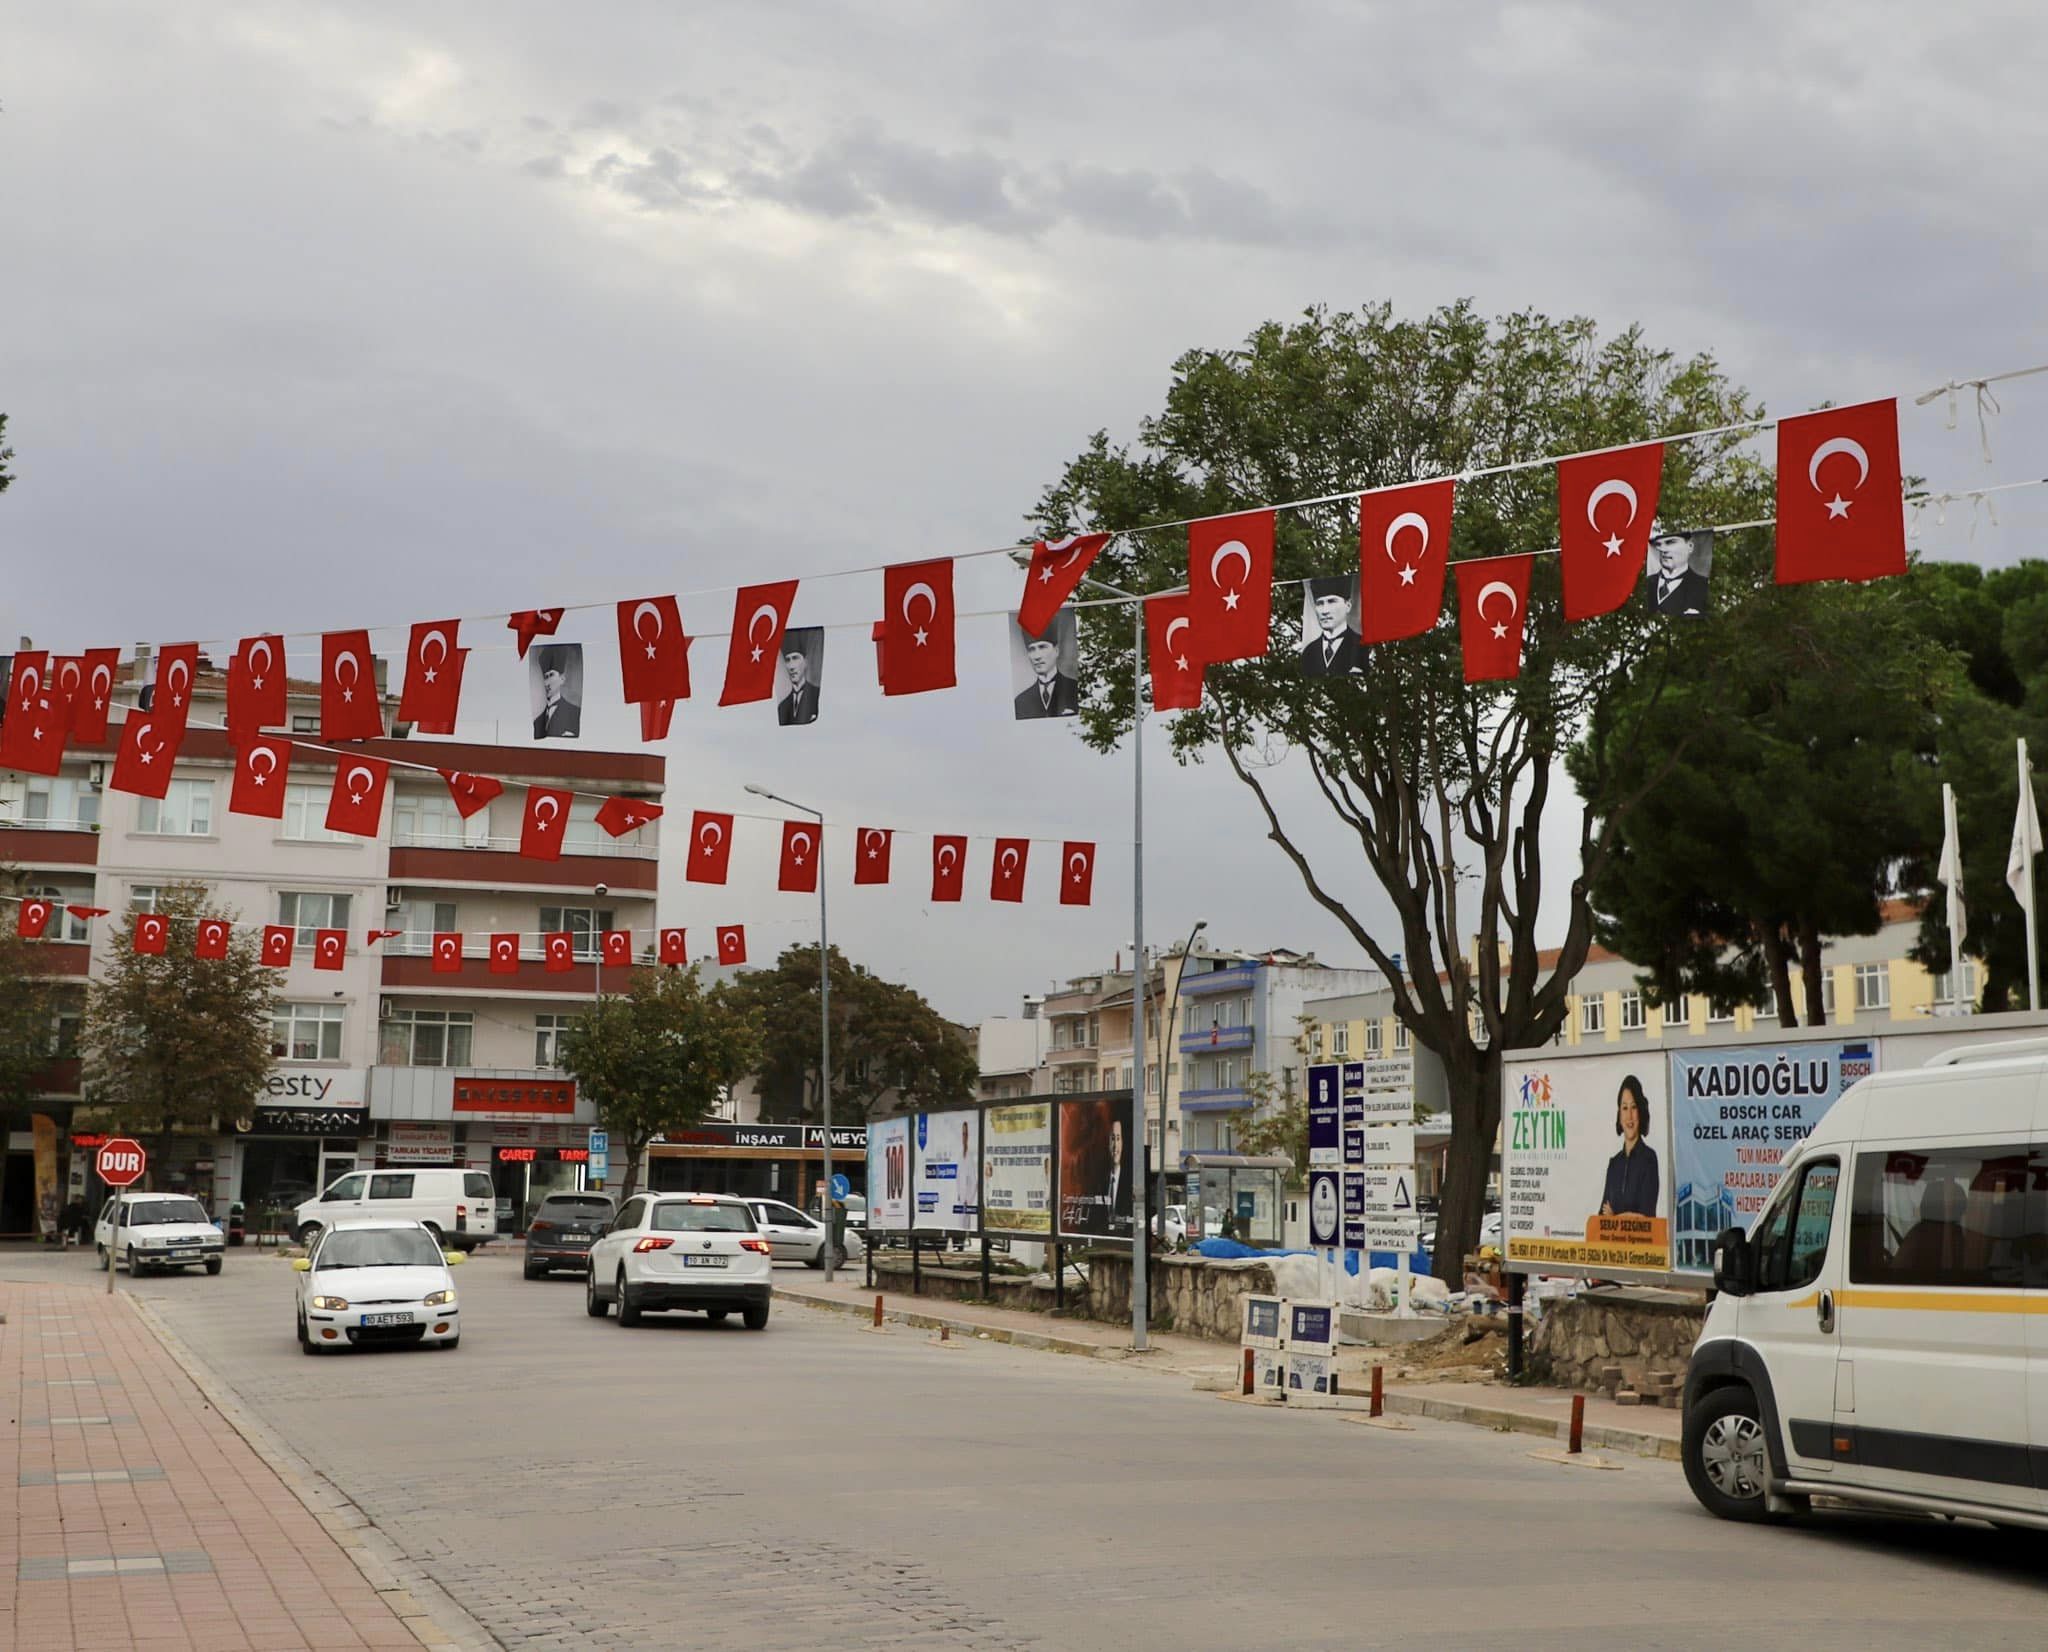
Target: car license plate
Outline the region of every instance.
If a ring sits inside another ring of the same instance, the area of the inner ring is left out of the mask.
[[[587,1245],[591,1243],[593,1236],[589,1234],[571,1233],[564,1235],[564,1242],[571,1245]]]
[[[708,1254],[706,1255],[685,1255],[684,1260],[686,1267],[714,1268],[724,1268],[727,1264],[727,1258],[722,1255]]]
[[[366,1327],[374,1327],[408,1325],[414,1323],[414,1316],[409,1312],[393,1313],[364,1314],[361,1323]]]

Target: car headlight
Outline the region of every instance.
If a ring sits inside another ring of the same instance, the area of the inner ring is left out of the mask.
[[[337,1311],[346,1310],[349,1306],[347,1300],[339,1297],[322,1295],[316,1295],[311,1300],[311,1305],[318,1310]]]
[[[445,1289],[428,1294],[423,1300],[425,1306],[432,1307],[446,1306],[454,1304],[456,1297],[455,1291],[451,1289]]]

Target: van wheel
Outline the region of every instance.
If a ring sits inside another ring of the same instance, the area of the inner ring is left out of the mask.
[[[431,1221],[422,1224],[432,1236],[437,1247],[444,1250],[447,1248],[443,1232],[439,1226]]]
[[[309,1251],[320,1234],[320,1224],[309,1220],[297,1229],[295,1239],[301,1247]]]
[[[1682,1448],[1683,1465],[1687,1481],[1699,1502],[1718,1518],[1758,1522],[1767,1518],[1768,1453],[1757,1400],[1748,1386],[1732,1385],[1711,1392],[1685,1419]]]

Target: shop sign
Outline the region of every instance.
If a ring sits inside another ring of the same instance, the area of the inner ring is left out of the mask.
[[[257,1099],[259,1106],[272,1107],[302,1106],[319,1108],[348,1107],[359,1109],[365,1105],[367,1096],[367,1071],[360,1069],[319,1069],[295,1071],[274,1071],[268,1075]]]
[[[458,1114],[510,1113],[548,1115],[572,1115],[577,1102],[574,1079],[549,1080],[525,1078],[457,1076],[453,1080],[453,1111]]]
[[[361,1105],[349,1107],[316,1108],[258,1106],[251,1117],[237,1120],[237,1133],[250,1134],[356,1135],[367,1127],[367,1108]]]
[[[453,1131],[445,1126],[395,1122],[390,1125],[384,1158],[391,1164],[440,1164],[454,1159]]]

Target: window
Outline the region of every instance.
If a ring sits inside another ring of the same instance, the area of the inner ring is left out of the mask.
[[[1705,1025],[1725,1024],[1732,1023],[1735,1018],[1734,1006],[1731,1004],[1725,1008],[1717,1007],[1710,999],[1706,1006]]]
[[[53,1016],[49,1055],[56,1059],[69,1059],[78,1056],[83,1022],[83,998],[68,997],[57,1006]]]
[[[341,1178],[331,1185],[323,1195],[323,1200],[334,1201],[349,1201],[361,1198],[368,1178],[366,1173],[356,1173]]]
[[[1628,990],[1620,995],[1619,1014],[1620,1029],[1624,1031],[1640,1031],[1646,1027],[1646,1019],[1643,995],[1639,990]]]
[[[2048,1154],[2019,1145],[1922,1150],[1876,1150],[1857,1154],[1850,1228],[1850,1277],[1853,1282],[1938,1287],[2043,1287],[2043,1240],[2048,1238]]]
[[[598,956],[602,931],[616,927],[612,909],[602,909],[543,906],[540,910],[540,927],[543,932],[568,931],[572,937],[572,945],[577,956],[588,959]]]
[[[348,835],[327,830],[325,820],[331,793],[329,788],[315,784],[287,783],[281,836],[287,840],[321,843],[350,843],[358,840]]]
[[[630,1231],[640,1226],[645,1214],[647,1202],[644,1198],[637,1198],[627,1202],[620,1212],[613,1225],[614,1231]]]
[[[423,955],[430,954],[434,932],[454,932],[457,927],[457,903],[417,900],[401,901],[383,926],[403,930],[401,935],[385,944],[388,953],[402,952]]]
[[[26,823],[63,829],[91,827],[99,821],[100,792],[89,780],[81,778],[26,776],[19,818]]]
[[[1580,1029],[1583,1034],[1601,1034],[1605,1027],[1605,1011],[1604,994],[1591,994],[1580,997]]]
[[[412,1197],[415,1178],[412,1173],[378,1173],[371,1177],[369,1185],[369,1197],[373,1199],[408,1199]]]
[[[1855,965],[1856,1007],[1858,1011],[1887,1009],[1889,1005],[1889,965],[1881,963]]]
[[[1839,1179],[1839,1164],[1833,1159],[1813,1160],[1800,1169],[1798,1186],[1781,1191],[1759,1226],[1756,1237],[1757,1279],[1760,1290],[1794,1290],[1817,1280],[1826,1257]]]
[[[1342,1057],[1348,1055],[1350,1048],[1349,1027],[1345,1024],[1339,1024],[1331,1030],[1331,1046],[1333,1054]]]
[[[351,900],[350,895],[319,892],[282,891],[279,895],[279,925],[296,928],[296,944],[306,946],[314,944],[318,929],[338,929],[346,931],[349,927]]]
[[[159,890],[157,886],[143,885],[130,885],[129,902],[131,911],[135,913],[154,913],[158,910]]]
[[[487,1201],[495,1198],[491,1177],[485,1172],[471,1171],[464,1174],[464,1193],[466,1199],[474,1201]]]
[[[1692,1020],[1694,1003],[1692,994],[1685,994],[1678,997],[1674,1004],[1667,1006],[1666,1025],[1670,1026],[1674,1022],[1689,1027]]]
[[[163,800],[138,798],[137,832],[141,834],[206,836],[212,832],[212,800],[213,786],[211,781],[182,779],[172,781]]]
[[[271,1051],[274,1059],[294,1061],[335,1061],[340,1059],[344,1006],[333,1003],[286,1002],[273,1009]]]
[[[1836,971],[1831,967],[1822,967],[1821,974],[1823,1017],[1832,1021],[1836,1012]],[[1802,983],[1794,988],[1796,1001],[1803,1007],[1806,1001]]]
[[[1409,1030],[1404,1022],[1396,1019],[1394,1026],[1393,1039],[1393,1050],[1398,1053],[1407,1051],[1410,1047],[1410,1037]]]
[[[1962,965],[1962,996],[1964,1002],[1974,1004],[1979,997],[1979,973],[1977,963],[1973,960],[1965,960]],[[1955,992],[1951,972],[1944,972],[1933,979],[1933,1000],[1938,1005],[1946,1005],[1955,1001]]]
[[[447,791],[429,792],[401,790],[394,796],[392,821],[393,842],[401,844],[460,848],[466,842],[464,820]]]
[[[319,728],[318,720],[315,716],[306,714],[294,714],[291,720],[292,733],[315,734]]]
[[[1475,1005],[1467,1010],[1468,1026],[1472,1040],[1476,1046],[1484,1048],[1491,1042],[1483,1011],[1479,1006]]]
[[[382,1058],[387,1064],[423,1067],[458,1067],[470,1065],[474,1022],[473,1013],[418,1009],[405,1011],[384,1020],[379,1029]]]
[[[541,1013],[536,1015],[535,1067],[552,1069],[561,1066],[561,1035],[572,1023],[574,1017],[556,1013]]]
[[[54,885],[28,886],[24,891],[25,896],[44,898],[54,903],[56,909],[45,932],[45,939],[81,942],[90,940],[89,922],[70,914],[66,909],[69,904],[92,905],[92,889],[67,889]]]

